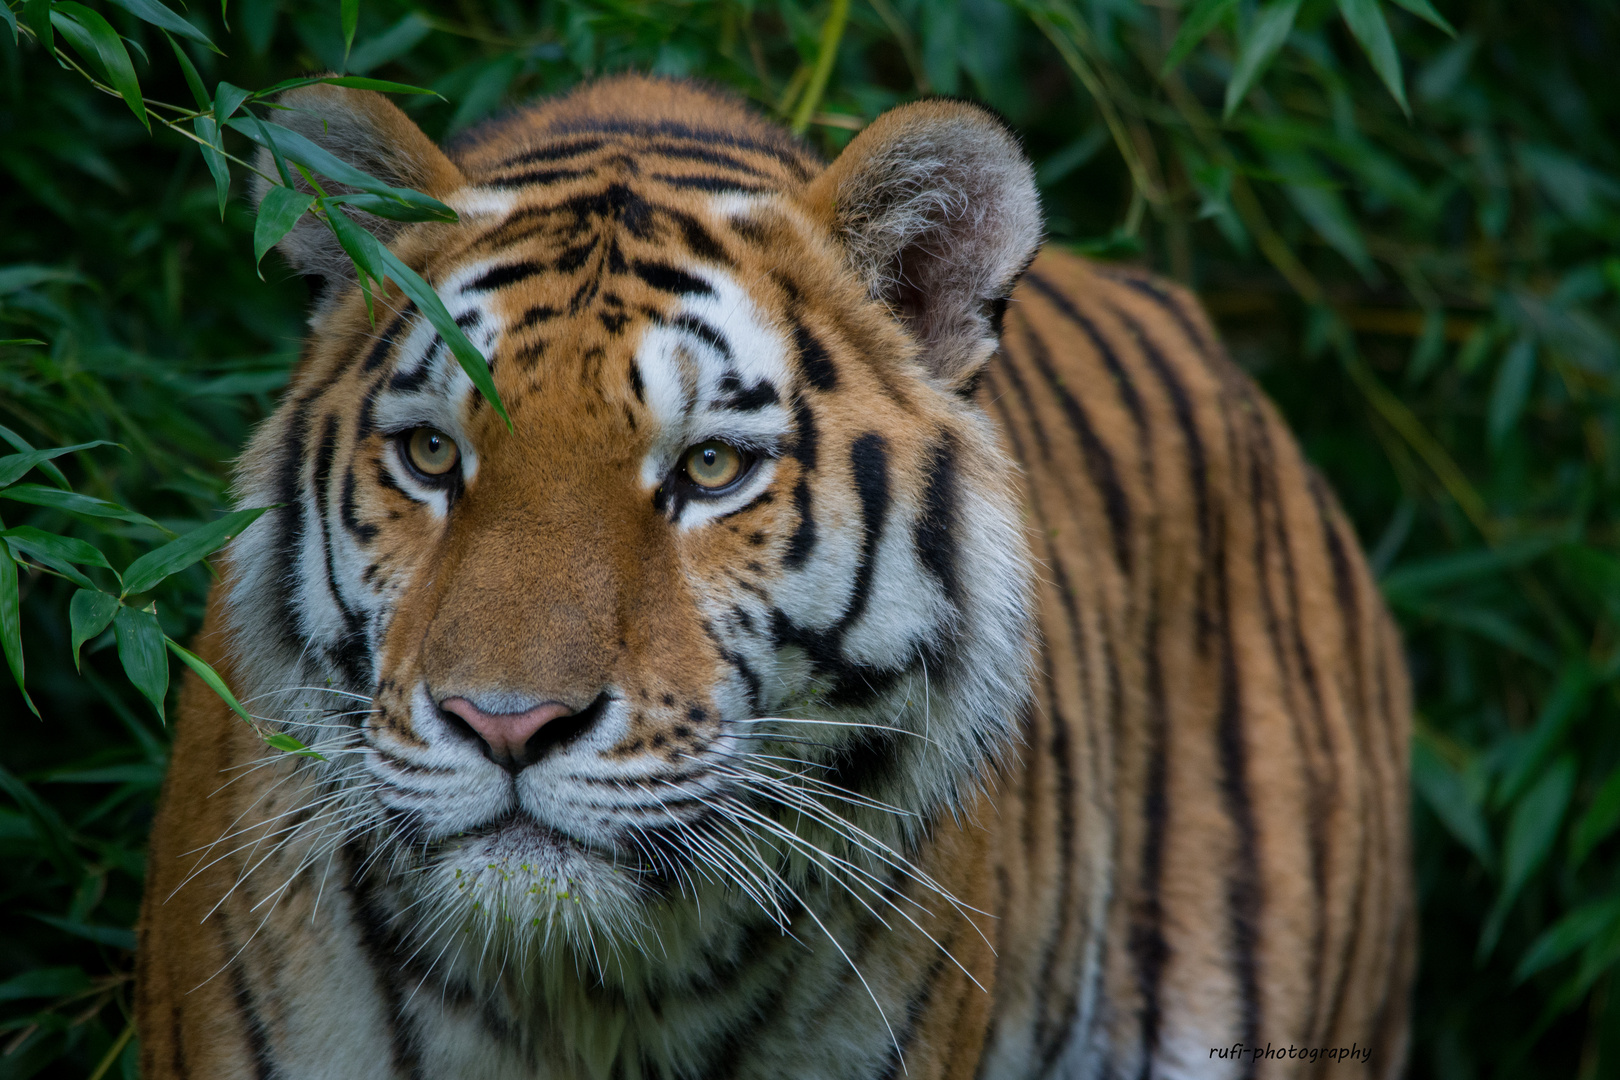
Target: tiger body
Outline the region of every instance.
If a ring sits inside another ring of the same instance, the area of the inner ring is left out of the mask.
[[[195,678],[182,690],[171,771],[153,836],[136,986],[145,1077],[1112,1077],[1396,1075],[1402,1064],[1413,941],[1405,804],[1407,693],[1398,642],[1347,523],[1258,389],[1227,360],[1198,306],[1176,286],[1049,251],[1028,267],[1040,228],[1026,162],[999,124],[967,105],[927,102],[880,118],[830,167],[730,100],[682,83],[620,78],[514,115],[445,156],[381,98],[314,87],[287,98],[348,158],[448,202],[461,220],[379,232],[436,290],[491,365],[511,432],[398,289],[379,295],[375,330],[340,258],[301,225],[282,246],[299,269],[331,279],[290,390],[243,456],[239,502],[281,506],[231,545],[198,647],[253,708],[324,756],[274,754]],[[727,487],[695,487],[680,455],[721,440],[747,465]],[[459,453],[448,480],[415,469],[403,439],[428,429]],[[488,729],[538,710],[556,718],[511,752]],[[1266,1045],[1358,1050],[1347,1060],[1230,1052]]]

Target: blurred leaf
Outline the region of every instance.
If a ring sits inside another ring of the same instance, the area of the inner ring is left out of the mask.
[[[139,84],[129,55],[117,33],[102,15],[74,0],[52,0],[51,19],[54,27],[66,37],[83,56],[97,58],[109,83],[119,93],[142,126],[150,130]]]
[[[52,0],[24,0],[23,10],[24,19],[34,32],[40,44],[47,54],[52,53],[55,48],[52,21],[50,16]]]
[[[76,669],[79,668],[80,649],[85,642],[101,634],[110,624],[119,607],[117,598],[98,590],[81,589],[74,594],[70,603],[71,647]]]
[[[165,716],[164,703],[168,685],[169,672],[162,631],[155,612],[121,606],[116,613],[114,623],[120,661],[131,682],[152,703],[161,721]]]
[[[122,575],[124,596],[146,592],[169,576],[213,553],[254,522],[270,507],[241,510],[229,513],[214,521],[191,531],[133,561]]]
[[[45,913],[33,913],[33,917],[68,934],[111,947],[132,951],[136,948],[136,934],[132,929],[88,924],[75,920]]]
[[[4,537],[12,548],[52,556],[59,560],[70,563],[111,568],[100,551],[84,541],[47,532],[31,526],[20,526],[0,531],[0,537]]]
[[[1556,548],[1561,538],[1553,535],[1527,538],[1493,548],[1467,550],[1402,563],[1382,578],[1380,585],[1387,599],[1393,604],[1410,603],[1445,588],[1498,575],[1506,570],[1528,565]]]
[[[254,233],[254,248],[255,264],[261,262],[264,255],[292,230],[315,200],[315,195],[278,185],[268,188],[258,209]]]
[[[1520,982],[1539,971],[1565,958],[1600,934],[1613,927],[1620,918],[1620,895],[1598,900],[1571,911],[1537,938],[1521,959],[1514,972],[1514,979]]]
[[[0,438],[10,444],[14,449],[26,452],[36,449],[28,441],[9,428],[0,424]],[[38,466],[58,488],[67,490],[70,486],[65,476],[54,463],[46,462]],[[0,497],[16,497],[13,493],[19,488],[0,488]],[[0,277],[4,277],[5,271],[0,271]],[[0,296],[5,291],[0,288]]]
[[[44,854],[64,878],[77,879],[82,871],[82,864],[76,853],[66,824],[55,810],[40,799],[29,787],[4,766],[0,764],[0,790],[17,804],[29,819],[44,843]]]
[[[1501,780],[1492,801],[1494,807],[1499,809],[1513,802],[1552,754],[1561,748],[1564,736],[1572,723],[1586,711],[1592,689],[1590,672],[1583,658],[1565,661],[1551,693],[1547,695],[1536,723],[1515,754],[1515,760]]]
[[[1393,0],[1396,4],[1424,19],[1453,37],[1457,36],[1455,29],[1433,6],[1430,0]]]
[[[1536,368],[1536,347],[1533,339],[1521,338],[1509,348],[1500,365],[1490,396],[1488,418],[1488,437],[1492,446],[1498,446],[1516,426],[1526,404]]]
[[[1237,0],[1195,0],[1183,18],[1181,25],[1160,69],[1160,78],[1167,77],[1186,57],[1237,5]]]
[[[340,0],[340,12],[344,45],[344,60],[346,64],[353,45],[353,41],[358,24],[359,0]]]
[[[1457,773],[1433,748],[1420,732],[1413,742],[1411,763],[1413,784],[1426,803],[1455,838],[1460,842],[1487,868],[1494,868],[1495,860],[1488,829],[1478,800],[1470,796],[1466,785]]]
[[[91,985],[90,980],[83,970],[77,967],[58,966],[37,969],[0,983],[0,1002],[31,998],[62,998],[74,996],[82,992]]]
[[[1273,0],[1255,16],[1254,23],[1242,44],[1234,70],[1226,88],[1224,111],[1225,117],[1230,118],[1249,90],[1281,48],[1291,29],[1301,0]]]
[[[0,16],[4,21],[12,39],[14,47],[19,44],[19,28],[16,16],[7,5],[0,5]]]
[[[1519,801],[1511,816],[1503,848],[1503,883],[1496,903],[1486,921],[1480,940],[1476,960],[1482,963],[1494,949],[1507,913],[1526,883],[1550,853],[1573,791],[1576,768],[1574,758],[1565,756],[1552,765]]]
[[[0,651],[3,651],[14,680],[28,707],[38,716],[39,712],[25,688],[25,669],[21,635],[20,610],[17,566],[8,549],[0,546]]]
[[[1365,50],[1375,70],[1404,113],[1410,116],[1411,112],[1406,96],[1400,60],[1378,0],[1337,0],[1338,7],[1346,23]]]
[[[1576,824],[1572,832],[1570,860],[1571,869],[1578,869],[1595,846],[1612,835],[1620,824],[1620,766],[1612,770],[1594,797],[1591,804]]]

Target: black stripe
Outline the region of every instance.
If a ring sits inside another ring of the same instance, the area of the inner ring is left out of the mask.
[[[736,131],[698,126],[672,120],[649,121],[611,120],[600,118],[581,118],[553,124],[552,129],[560,134],[578,134],[631,135],[654,139],[678,140],[703,145],[717,145],[760,153],[783,163],[803,181],[813,176],[810,154],[792,141],[785,133],[773,138],[776,132],[761,133],[767,137],[751,138]],[[659,144],[656,148],[661,154],[672,155],[683,147]]]
[[[397,344],[397,337],[405,322],[408,315],[413,314],[415,309],[413,304],[408,304],[389,325],[385,332],[377,338],[362,364],[362,370],[366,372],[373,371],[383,363],[392,347]]]
[[[734,359],[733,352],[729,342],[722,333],[706,321],[696,316],[683,313],[671,322],[671,326],[685,331],[705,342],[718,353],[729,363]]]
[[[794,340],[801,372],[813,388],[823,391],[830,391],[836,388],[838,380],[837,369],[824,345],[798,318],[793,318]]]
[[[366,638],[364,618],[348,606],[341,593],[337,580],[332,538],[329,533],[327,519],[330,502],[331,471],[337,443],[337,417],[334,413],[326,418],[318,444],[312,479],[312,491],[316,506],[316,521],[325,558],[325,571],[328,590],[345,624],[345,630],[338,642],[325,646],[328,656],[350,680],[350,685],[356,687],[364,686],[370,681],[371,657]]]
[[[1120,482],[1113,457],[1096,432],[1086,412],[1053,368],[1050,353],[1028,318],[1020,313],[1029,355],[1056,398],[1079,442],[1089,475],[1103,501],[1108,520],[1116,562],[1128,576],[1132,571],[1131,530],[1131,514],[1128,499]]]
[[[878,1075],[879,1080],[898,1080],[904,1073],[904,1058],[916,1039],[920,1024],[933,1000],[934,993],[943,975],[949,948],[956,942],[954,933],[939,945],[940,951],[946,954],[934,957],[917,984],[919,988],[907,1002],[905,1012],[905,1024],[897,1038],[897,1045],[891,1046],[886,1063]]]
[[[853,482],[861,504],[863,528],[861,549],[850,601],[836,628],[840,636],[864,613],[869,603],[872,580],[875,574],[879,546],[891,499],[888,465],[887,443],[883,436],[874,432],[868,432],[858,437],[851,446],[850,457]]]
[[[282,646],[298,656],[303,650],[307,633],[300,620],[295,602],[298,583],[301,577],[299,564],[306,523],[305,504],[302,495],[302,476],[312,400],[316,395],[312,394],[293,405],[288,420],[288,427],[282,443],[284,456],[277,471],[275,501],[282,505],[270,513],[275,516],[278,533],[272,556],[273,573],[269,577],[272,603],[277,613],[272,620]]]
[[[1144,831],[1139,882],[1141,901],[1133,915],[1127,946],[1136,964],[1138,992],[1141,996],[1141,1079],[1148,1080],[1159,1043],[1159,1031],[1162,1019],[1160,997],[1164,968],[1169,952],[1164,928],[1162,898],[1165,838],[1168,818],[1167,764],[1168,714],[1159,638],[1158,597],[1153,595],[1148,606],[1144,675],[1149,695],[1146,738],[1147,771],[1142,798]]]
[[[1103,275],[1155,301],[1168,312],[1189,340],[1202,355],[1214,357],[1221,354],[1220,345],[1206,335],[1178,296],[1148,278],[1129,274],[1110,273]]]
[[[707,283],[666,263],[650,260],[637,260],[630,265],[634,273],[653,288],[679,295],[713,295],[713,291]]]
[[[714,403],[718,407],[741,412],[753,412],[779,403],[780,399],[775,386],[768,381],[762,380],[751,387],[743,388],[737,376],[728,374],[720,379],[719,390],[728,396]]]
[[[711,175],[675,175],[663,173],[653,173],[650,178],[677,188],[719,193],[755,194],[772,192],[776,189],[764,185],[752,184],[733,178]]]
[[[957,533],[960,527],[956,470],[956,451],[954,438],[948,434],[935,446],[928,468],[928,480],[924,493],[921,513],[914,529],[914,541],[919,560],[927,571],[938,581],[948,601],[960,612],[964,600],[958,573]]]
[[[1209,617],[1203,603],[1206,575],[1213,570],[1211,509],[1207,452],[1196,419],[1190,393],[1177,371],[1141,326],[1126,312],[1116,308],[1115,312],[1135,338],[1146,360],[1168,396],[1186,449],[1188,482],[1193,493],[1200,559],[1195,594],[1199,599],[1197,607],[1199,651],[1205,647],[1211,628]]]
[[[493,267],[463,288],[462,292],[485,292],[497,290],[547,272],[547,266],[529,259]]]
[[[383,929],[387,917],[378,909],[373,893],[365,889],[353,889],[355,920],[361,944],[372,967],[375,983],[381,995],[393,1073],[411,1080],[426,1080],[421,1061],[420,1037],[406,1009],[394,953],[394,944]],[[352,882],[357,876],[352,850],[344,849],[348,872],[347,876]]]
[[[819,436],[813,412],[802,398],[797,398],[794,405],[796,435],[795,442],[788,454],[799,462],[800,474],[793,491],[794,508],[798,516],[798,523],[790,538],[784,557],[784,565],[791,570],[801,568],[816,545],[817,535],[809,476],[817,467]]]
[[[281,1073],[276,1063],[269,1040],[269,1028],[260,1014],[251,988],[248,983],[246,971],[248,960],[246,950],[237,944],[224,911],[215,911],[212,917],[219,929],[220,938],[226,955],[232,958],[227,964],[231,988],[231,997],[242,1023],[257,1080],[277,1080]]]
[[[1038,273],[1030,271],[1025,280],[1066,318],[1084,332],[1101,358],[1114,381],[1122,399],[1134,422],[1140,442],[1144,439],[1147,428],[1147,421],[1142,400],[1115,352],[1093,322],[1074,305],[1072,301]]]
[[[1256,951],[1259,929],[1260,896],[1259,887],[1258,829],[1248,789],[1244,707],[1232,625],[1228,558],[1223,527],[1216,528],[1215,584],[1220,656],[1220,698],[1216,726],[1216,749],[1220,770],[1219,783],[1223,804],[1235,831],[1235,852],[1226,883],[1230,961],[1238,986],[1239,1040],[1250,1046],[1259,1044],[1261,1022]],[[1251,1054],[1238,1075],[1253,1078],[1259,1065]]]
[[[582,155],[601,148],[606,144],[604,139],[581,139],[552,145],[530,150],[502,161],[491,167],[498,169],[563,160],[567,158]]]
[[[479,186],[507,189],[529,186],[544,186],[582,177],[592,175],[588,170],[558,169],[537,169],[500,177],[486,177],[479,180]]]

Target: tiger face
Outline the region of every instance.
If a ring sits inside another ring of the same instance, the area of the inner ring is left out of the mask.
[[[281,724],[316,748],[327,832],[312,831],[311,859],[338,843],[360,844],[427,935],[478,924],[513,948],[641,935],[699,904],[779,915],[788,896],[814,876],[859,876],[868,862],[900,859],[937,816],[956,808],[1006,746],[1029,683],[1032,569],[1019,518],[1014,470],[971,389],[996,340],[999,309],[1038,242],[1039,213],[1027,161],[999,123],[973,106],[933,102],[895,111],[861,134],[830,169],[740,106],[678,84],[623,78],[514,115],[443,153],[380,96],[316,86],[287,94],[287,123],[386,180],[426,191],[458,210],[459,222],[374,231],[427,279],[488,362],[512,427],[483,399],[428,321],[395,290],[378,294],[374,324],[341,254],[308,222],[282,242],[290,263],[325,282],[305,356],[285,401],[257,433],[240,466],[239,504],[280,506],[230,550],[228,619],[236,669]]]

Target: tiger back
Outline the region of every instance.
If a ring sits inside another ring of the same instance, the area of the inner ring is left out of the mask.
[[[425,315],[393,285],[375,289],[374,325],[346,257],[322,224],[306,218],[280,245],[293,268],[321,282],[308,341],[286,397],[242,456],[238,504],[278,506],[228,548],[198,647],[259,716],[256,734],[194,678],[182,690],[172,765],[154,830],[138,950],[137,1013],[145,1077],[1393,1077],[1403,1065],[1414,940],[1406,809],[1408,695],[1398,638],[1344,517],[1265,397],[1227,358],[1193,299],[1155,277],[1038,248],[1039,208],[1028,161],[999,120],[962,102],[905,105],[875,120],[831,165],[727,96],[686,82],[622,77],[514,113],[441,150],[380,96],[319,85],[289,92],[284,123],[388,182],[442,199],[457,222],[410,224],[353,215],[427,281],[488,364],[508,425]],[[319,756],[270,752],[263,731],[291,732]]]

